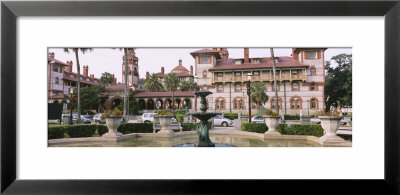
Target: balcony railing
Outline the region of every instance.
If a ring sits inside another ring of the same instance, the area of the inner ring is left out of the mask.
[[[247,81],[247,77],[242,77],[244,76],[240,77],[213,77],[212,81],[213,83],[218,82],[243,82]],[[276,79],[279,81],[284,81],[284,80],[288,81],[299,80],[306,80],[306,75],[301,74],[291,75],[278,75],[280,74],[276,75]],[[258,81],[262,82],[265,81],[273,81],[273,76],[268,75],[264,75],[262,76],[252,76],[252,81]]]

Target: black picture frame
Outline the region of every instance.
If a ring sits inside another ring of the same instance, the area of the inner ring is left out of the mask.
[[[261,193],[288,194],[300,193],[315,194],[350,194],[359,193],[400,194],[400,180],[399,175],[400,167],[399,148],[400,108],[399,104],[400,96],[400,0],[374,1],[361,0],[337,1],[324,1],[320,0],[312,1],[267,1],[183,1],[175,0],[173,1],[26,1],[1,1],[1,192],[5,194],[203,194],[207,193],[220,194],[257,194]],[[383,180],[22,180],[16,179],[16,125],[17,77],[16,70],[17,36],[17,21],[18,16],[385,16],[385,146],[385,174]]]

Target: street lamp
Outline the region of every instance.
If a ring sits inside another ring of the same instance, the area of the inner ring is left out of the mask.
[[[307,99],[308,107],[308,117],[309,115],[310,102],[309,99],[308,101]]]
[[[73,98],[72,97],[73,93],[73,89],[71,86],[69,90],[70,96],[70,116],[69,123],[71,126],[73,122],[72,121],[72,102]]]
[[[198,78],[196,74],[194,77],[194,82],[195,96],[195,100],[194,107],[196,113],[197,111],[197,93],[199,89],[198,86],[197,81],[198,83]],[[195,121],[196,123],[196,118],[194,119]]]
[[[252,74],[249,72],[247,75],[247,87],[248,103],[249,112],[248,119],[249,124],[251,121],[251,82]]]

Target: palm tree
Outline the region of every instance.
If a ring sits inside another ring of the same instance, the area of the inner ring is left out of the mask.
[[[190,91],[194,90],[195,86],[195,84],[193,78],[188,79],[190,80],[181,81],[179,87],[181,91]]]
[[[127,117],[129,104],[128,105],[129,100],[128,91],[128,74],[129,70],[128,63],[128,50],[134,50],[134,48],[123,48],[125,57],[125,76],[124,74],[125,78],[124,95],[124,101],[123,116],[125,120],[126,121],[127,121]]]
[[[276,74],[276,66],[274,54],[273,48],[270,48],[271,58],[271,60],[273,64],[273,75],[274,83],[275,97],[276,109],[277,111],[275,112],[279,113],[278,100],[279,102],[278,97],[277,89]]]
[[[79,51],[83,53],[81,54],[84,54],[93,50],[92,48],[64,48],[64,51],[68,53],[70,52],[74,52],[75,54],[77,66],[77,98],[78,96],[77,109],[78,115],[77,122],[80,123],[81,117],[81,113],[80,96],[80,70],[79,55]]]
[[[152,73],[146,81],[145,80],[144,87],[147,89],[153,92],[158,91],[164,91],[164,90],[163,86],[159,80],[158,76],[156,74]]]
[[[269,98],[267,94],[265,93],[266,89],[265,85],[261,82],[254,82],[252,83],[251,84],[251,101],[256,103],[257,105],[261,106],[267,102]]]
[[[175,102],[174,101],[174,91],[176,91],[178,87],[179,83],[179,80],[176,74],[174,73],[169,73],[165,78],[165,87],[167,90],[172,92],[172,109],[174,109]]]

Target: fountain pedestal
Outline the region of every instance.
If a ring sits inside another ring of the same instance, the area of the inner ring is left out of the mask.
[[[197,112],[192,114],[192,115],[200,120],[200,122],[196,128],[196,130],[199,136],[199,140],[196,144],[195,142],[195,147],[215,147],[215,144],[211,141],[209,137],[209,133],[208,120],[213,117],[221,113],[214,113],[206,112],[207,110],[207,105],[206,96],[207,96],[213,93],[212,92],[206,91],[202,91],[198,92],[195,92],[195,95],[200,97],[201,99],[200,104],[201,104],[200,108],[201,112]]]

